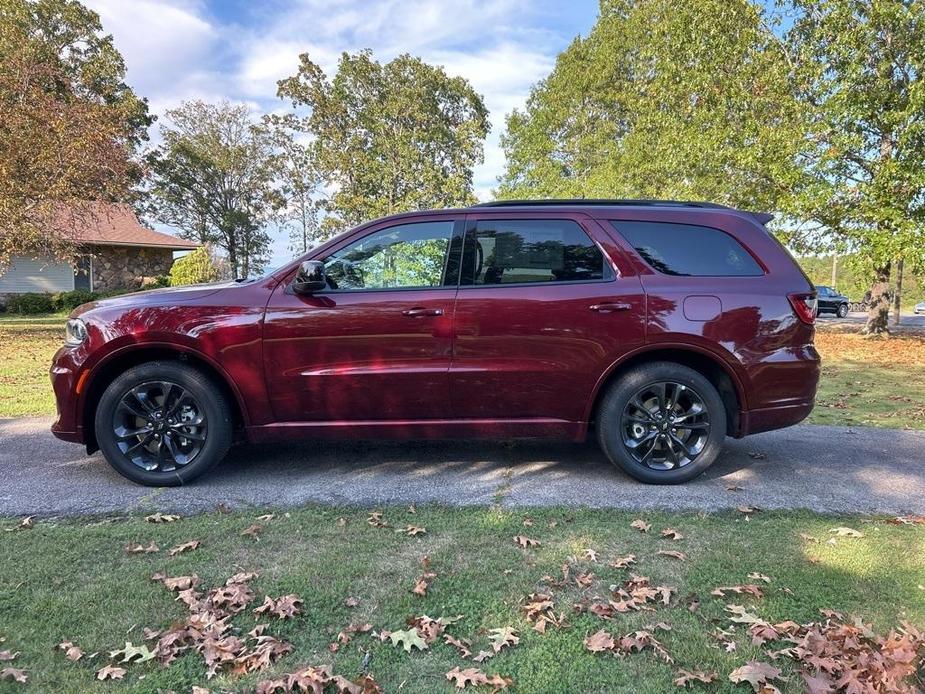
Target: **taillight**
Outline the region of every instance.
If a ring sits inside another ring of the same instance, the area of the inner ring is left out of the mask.
[[[792,293],[787,296],[798,318],[804,323],[809,325],[813,325],[816,319],[818,302],[816,292],[811,292],[807,293]]]

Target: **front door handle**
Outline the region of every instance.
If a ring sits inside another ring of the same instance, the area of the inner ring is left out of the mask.
[[[594,304],[589,307],[590,310],[602,313],[608,313],[616,311],[624,311],[632,309],[632,304],[621,302],[615,302],[613,303],[606,303]]]
[[[414,308],[403,310],[402,315],[409,317],[440,316],[444,314],[442,309],[434,309],[422,307],[414,307]]]

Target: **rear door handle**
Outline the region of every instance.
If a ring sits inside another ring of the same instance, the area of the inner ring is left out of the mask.
[[[633,307],[629,303],[617,302],[612,303],[606,303],[594,304],[589,307],[590,310],[602,313],[608,313],[616,311],[624,311],[629,310]]]
[[[402,315],[409,317],[440,316],[444,314],[442,309],[436,309],[421,307],[414,307],[414,308],[403,310]]]

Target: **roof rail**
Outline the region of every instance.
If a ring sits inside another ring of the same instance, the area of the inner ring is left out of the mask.
[[[662,206],[734,209],[724,205],[708,202],[649,199],[594,199],[577,198],[573,199],[533,199],[511,200],[499,200],[475,204],[473,207],[506,207],[531,206]]]

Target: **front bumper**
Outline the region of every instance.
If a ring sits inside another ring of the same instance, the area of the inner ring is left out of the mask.
[[[50,371],[50,377],[56,403],[57,417],[51,428],[52,433],[58,438],[66,441],[78,443],[85,443],[83,424],[77,415],[79,394],[78,385],[80,374],[74,359],[73,349],[63,347],[55,354]]]

